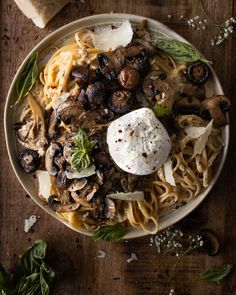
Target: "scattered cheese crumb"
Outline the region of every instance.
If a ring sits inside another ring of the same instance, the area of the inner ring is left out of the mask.
[[[137,255],[135,253],[131,253],[131,257],[127,259],[128,264],[129,263],[135,260],[138,260]]]
[[[32,227],[38,220],[40,217],[35,215],[33,215],[28,218],[30,219],[25,219],[24,230],[27,234],[29,231]]]
[[[97,251],[99,252],[99,255],[96,257],[103,259],[106,257],[106,252],[105,252],[101,250]]]

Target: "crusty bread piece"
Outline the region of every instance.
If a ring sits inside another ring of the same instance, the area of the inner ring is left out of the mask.
[[[15,0],[16,3],[22,12],[35,23],[35,25],[39,27],[40,28],[44,28],[49,21],[70,1],[68,0]]]

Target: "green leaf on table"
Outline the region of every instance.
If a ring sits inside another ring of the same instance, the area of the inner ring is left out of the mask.
[[[156,117],[160,118],[163,117],[169,113],[168,108],[164,106],[162,106],[157,103],[156,104],[153,108],[154,114],[155,112]]]
[[[40,282],[40,274],[38,273],[33,273],[33,274],[26,276],[22,277],[20,281],[18,286],[18,290],[17,294],[22,295],[41,295]]]
[[[21,73],[19,78],[16,83],[16,90],[18,97],[18,98],[15,104],[16,105],[20,102],[23,97],[27,95],[27,93],[31,90],[35,83],[36,79],[38,75],[38,67],[37,62],[38,58],[38,54],[37,52],[33,52],[29,58],[27,63],[24,69]]]
[[[7,272],[5,270],[1,264],[0,265],[0,295],[9,295],[14,294],[14,288],[12,282],[11,275]]]
[[[116,241],[122,238],[126,233],[126,227],[119,223],[117,223],[117,224],[109,226],[106,226],[102,227],[93,233],[92,238],[92,239],[96,241],[97,240]]]
[[[231,271],[233,267],[233,265],[231,264],[226,264],[224,265],[219,267],[215,267],[211,268],[203,273],[201,276],[202,279],[207,281],[210,282],[218,282],[220,281],[228,275]]]
[[[153,40],[153,44],[158,48],[162,50],[176,60],[177,60],[190,63],[199,60],[206,63],[211,63],[210,61],[204,58],[204,57],[199,51],[189,44],[176,40],[172,39],[158,38],[154,38]]]
[[[24,273],[29,274],[35,273],[40,271],[40,261],[44,259],[45,258],[47,245],[43,240],[36,240],[32,246],[26,251],[20,259],[19,262],[19,266]]]
[[[96,144],[96,141],[90,141],[85,131],[81,128],[80,128],[74,139],[74,145],[71,149],[71,157],[70,161],[72,166],[73,167],[80,171],[85,169],[91,165],[91,159],[89,155]]]

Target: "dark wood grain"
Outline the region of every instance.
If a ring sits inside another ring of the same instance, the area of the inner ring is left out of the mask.
[[[199,273],[213,265],[220,265],[224,263],[236,263],[236,138],[235,134],[236,122],[236,106],[235,102],[236,92],[236,32],[222,47],[212,47],[209,42],[212,34],[211,29],[202,32],[192,31],[180,17],[188,18],[194,13],[203,13],[195,7],[197,1],[157,0],[122,0],[118,1],[106,0],[101,1],[93,0],[86,0],[84,4],[79,1],[75,1],[66,6],[47,26],[44,30],[35,27],[32,22],[24,17],[12,0],[1,1],[0,13],[1,17],[0,102],[1,107],[0,182],[1,187],[0,202],[0,261],[8,270],[12,269],[19,255],[37,238],[43,238],[48,242],[49,259],[51,263],[64,273],[63,278],[57,285],[54,294],[72,295],[99,295],[168,294],[170,287],[161,275],[160,270],[163,266],[163,260],[158,256],[155,248],[149,246],[150,237],[119,243],[92,242],[90,238],[77,234],[52,218],[39,208],[26,194],[18,182],[10,165],[6,149],[3,128],[3,113],[6,96],[12,79],[17,69],[29,51],[41,40],[51,32],[71,21],[90,15],[108,12],[123,12],[137,14],[156,19],[166,24],[198,47],[208,58],[214,62],[214,68],[222,83],[225,93],[231,97],[233,105],[231,112],[231,142],[227,160],[219,179],[211,193],[194,214],[203,214],[205,221],[202,227],[212,228],[220,238],[222,245],[219,255],[215,257],[210,257],[203,253],[194,254],[187,257],[180,263],[177,279],[177,288],[181,294],[200,295],[225,295],[236,294],[235,272],[223,282],[218,285],[207,284],[199,279]],[[206,4],[212,16],[221,21],[236,14],[236,1],[231,0],[223,1],[218,0],[214,1],[208,0]],[[28,235],[23,231],[24,220],[32,214],[40,215],[40,219]],[[133,251],[137,254],[138,260],[129,264],[125,261]],[[104,250],[107,254],[105,259],[97,258],[98,250]],[[173,264],[175,257],[168,257],[167,265]]]

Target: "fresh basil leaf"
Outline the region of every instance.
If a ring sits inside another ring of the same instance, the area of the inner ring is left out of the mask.
[[[96,241],[97,240],[116,241],[122,238],[126,233],[126,228],[122,224],[118,223],[117,224],[109,226],[106,226],[102,227],[92,234],[92,239]]]
[[[46,295],[50,294],[50,291],[53,286],[55,279],[56,281],[57,274],[54,269],[45,263],[43,262],[40,268],[40,277],[41,291],[42,295]]]
[[[199,60],[204,62],[207,63],[211,63],[209,60],[205,59],[201,53],[191,45],[177,40],[161,38],[156,38],[153,40],[153,44],[177,60],[189,63],[192,62]]]
[[[30,274],[32,275],[22,277],[19,283],[18,288],[17,294],[20,295],[41,295],[40,284],[40,275],[41,274],[37,273]]]
[[[19,261],[19,265],[22,270],[25,274],[30,274],[39,272],[40,268],[40,260],[42,260],[45,258],[46,252],[46,248],[47,246],[45,242],[41,240],[36,240],[32,246],[28,249],[20,259]]]
[[[233,265],[231,264],[227,264],[219,267],[215,267],[211,268],[203,273],[201,277],[202,277],[202,279],[207,281],[210,282],[218,282],[220,281],[228,275],[231,271],[233,267]]]
[[[28,62],[25,68],[20,75],[20,76],[16,83],[16,90],[18,97],[18,99],[15,104],[16,105],[20,102],[23,97],[27,95],[27,93],[31,90],[35,83],[36,79],[38,75],[38,67],[37,62],[38,58],[38,54],[37,52],[33,52],[29,58]]]
[[[83,170],[85,169],[91,165],[91,159],[89,155],[96,144],[96,141],[90,141],[85,131],[81,128],[80,128],[74,139],[74,147],[71,148],[71,156],[70,161],[71,165],[79,171]]]
[[[163,117],[169,113],[167,112],[169,112],[167,107],[162,106],[157,103],[156,104],[153,109],[154,113],[155,113],[156,117],[160,118]]]

